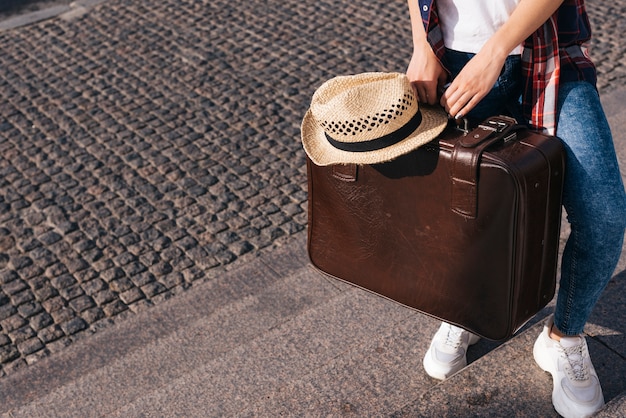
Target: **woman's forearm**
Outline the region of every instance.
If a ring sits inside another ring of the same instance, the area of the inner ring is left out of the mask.
[[[420,102],[434,104],[438,102],[440,88],[445,82],[447,78],[447,74],[441,65],[433,50],[428,42],[426,32],[424,28],[419,9],[419,5],[417,0],[408,0],[409,11],[412,31],[413,45],[413,53],[406,72],[409,79],[414,86]]]
[[[441,103],[451,116],[460,117],[468,114],[490,91],[497,79],[508,55],[527,38],[547,21],[562,4],[563,0],[521,0],[507,21],[503,24],[474,57],[470,60],[456,77],[442,96]]]
[[[412,37],[414,50],[417,47],[422,47],[426,43],[428,43],[426,33],[422,20],[418,2],[417,0],[407,0],[408,5],[411,27]]]
[[[522,43],[534,32],[546,22],[550,18],[563,2],[563,0],[521,0],[509,18],[482,48],[491,56],[504,60],[511,52],[514,49]]]

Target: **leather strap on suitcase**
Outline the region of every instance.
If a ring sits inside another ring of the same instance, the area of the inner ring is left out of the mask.
[[[515,127],[519,128],[515,120],[504,116],[491,118],[461,138],[456,144],[452,153],[451,175],[452,187],[452,196],[451,207],[454,212],[472,219],[476,219],[477,207],[477,193],[479,164],[482,154],[486,148],[499,141],[508,141],[515,138]]]

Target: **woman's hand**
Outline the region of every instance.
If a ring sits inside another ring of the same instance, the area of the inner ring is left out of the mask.
[[[407,76],[415,88],[420,102],[432,105],[437,104],[441,88],[446,82],[448,75],[435,55],[429,44],[426,43],[420,46],[414,47],[414,51],[406,72]]]
[[[506,57],[502,58],[497,58],[481,51],[472,58],[465,66],[443,94],[441,98],[440,103],[451,117],[460,118],[468,114],[489,92],[496,82],[502,70]]]
[[[439,99],[440,89],[446,82],[448,75],[446,71],[442,66],[428,42],[425,30],[421,16],[418,1],[414,0],[407,0],[411,24],[411,28],[413,44],[413,53],[407,69],[406,74],[416,91],[420,102],[433,105],[437,103]]]
[[[519,45],[557,11],[563,0],[521,0],[510,17],[467,64],[443,94],[440,102],[449,114],[455,117],[462,117],[475,107],[480,100],[486,96],[495,83],[500,74],[507,56],[513,49]]]

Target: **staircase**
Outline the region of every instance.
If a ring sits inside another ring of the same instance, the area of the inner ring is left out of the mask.
[[[534,322],[504,344],[482,341],[469,349],[469,367],[442,383],[425,375],[420,362],[439,322],[404,307],[338,281],[327,278],[308,266],[302,233],[262,257],[246,260],[221,274],[164,303],[104,329],[68,347],[65,351],[0,380],[2,417],[140,417],[297,416],[346,416],[556,416],[550,402],[551,377],[533,364],[531,348],[542,324]],[[626,361],[601,339],[587,338],[609,405],[599,416],[614,416],[626,406],[625,389]],[[547,316],[548,309],[537,317]]]
[[[103,328],[56,354],[0,379],[0,416],[5,417],[169,417],[278,416],[509,417],[514,416],[557,417],[551,403],[552,378],[536,366],[532,358],[532,345],[541,328],[541,322],[553,309],[552,303],[510,340],[501,344],[483,340],[471,347],[468,354],[469,366],[443,383],[427,377],[420,363],[439,322],[422,314],[320,274],[308,265],[304,233],[299,233],[258,256],[249,256],[166,302]],[[624,298],[626,294],[626,255],[624,251],[614,279],[597,306],[587,328],[589,347],[608,403],[597,417],[626,417],[626,321]],[[617,91],[604,99],[616,137],[626,131],[625,91]],[[625,147],[618,147],[619,161],[626,162]]]

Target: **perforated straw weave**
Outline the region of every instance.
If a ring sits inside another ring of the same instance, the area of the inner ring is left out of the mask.
[[[305,151],[316,165],[327,165],[341,163],[374,164],[391,160],[433,140],[442,132],[447,123],[447,117],[443,109],[419,104],[413,89],[406,75],[399,73],[364,73],[362,74],[336,77],[326,82],[314,93],[310,108],[305,115],[302,125],[302,140]]]

